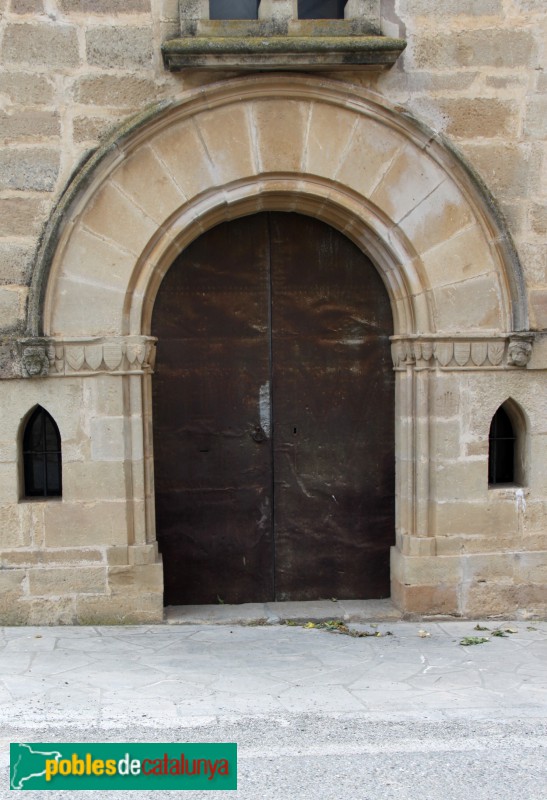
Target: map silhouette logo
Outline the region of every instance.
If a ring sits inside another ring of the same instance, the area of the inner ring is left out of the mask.
[[[237,743],[71,743],[49,742],[11,743],[10,745],[10,789],[18,791],[104,790],[182,790],[186,789],[209,790],[237,790]]]
[[[15,790],[22,790],[36,788],[43,788],[43,780],[46,773],[46,760],[51,759],[58,761],[62,758],[62,752],[46,749],[43,745],[28,743],[11,743],[10,748],[10,789]],[[35,781],[36,787],[32,786]]]

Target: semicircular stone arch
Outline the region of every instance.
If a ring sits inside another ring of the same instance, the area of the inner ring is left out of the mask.
[[[486,192],[454,152],[428,130],[368,92],[312,77],[263,75],[235,79],[190,92],[182,101],[163,109],[99,153],[93,166],[69,191],[70,200],[44,240],[29,305],[35,320],[33,332],[55,337],[85,337],[149,333],[150,311],[159,283],[177,254],[201,233],[219,222],[266,209],[295,211],[316,216],[342,231],[370,255],[382,276],[391,299],[396,334],[500,334],[527,327],[526,308],[519,265],[509,237]]]

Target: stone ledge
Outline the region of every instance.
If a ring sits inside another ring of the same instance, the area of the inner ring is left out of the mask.
[[[171,71],[179,71],[186,68],[200,68],[204,69],[227,68],[242,70],[286,70],[302,69],[311,70],[361,68],[386,68],[393,65],[406,46],[405,40],[379,36],[282,36],[260,37],[256,36],[236,37],[200,36],[179,38],[166,41],[161,47],[165,66]]]

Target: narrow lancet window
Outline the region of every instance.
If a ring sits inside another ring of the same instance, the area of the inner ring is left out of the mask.
[[[512,422],[503,406],[496,411],[491,423],[489,437],[489,464],[488,481],[490,485],[515,483],[515,463],[516,437]]]
[[[298,0],[298,15],[299,19],[343,19],[346,0]]]
[[[26,425],[23,436],[24,484],[24,497],[60,497],[62,493],[62,470],[61,439],[57,425],[49,413],[39,406],[31,415]]]
[[[258,19],[258,12],[259,0],[210,0],[210,19],[215,20],[244,19]]]

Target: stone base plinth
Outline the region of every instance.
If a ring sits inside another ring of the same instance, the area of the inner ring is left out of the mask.
[[[526,552],[478,553],[425,557],[404,555],[399,549],[394,547],[391,554],[391,590],[393,603],[404,615],[446,615],[470,618],[493,616],[506,616],[522,618],[547,618],[547,592],[545,588],[547,575],[547,551]]]
[[[19,566],[0,570],[0,625],[104,625],[161,623],[163,619],[163,573],[161,561],[145,564],[110,564],[111,553],[90,553],[97,560],[63,561],[61,550],[58,559],[49,563],[36,563],[31,556]],[[118,553],[113,562],[120,561]],[[133,548],[124,548],[126,553]]]

